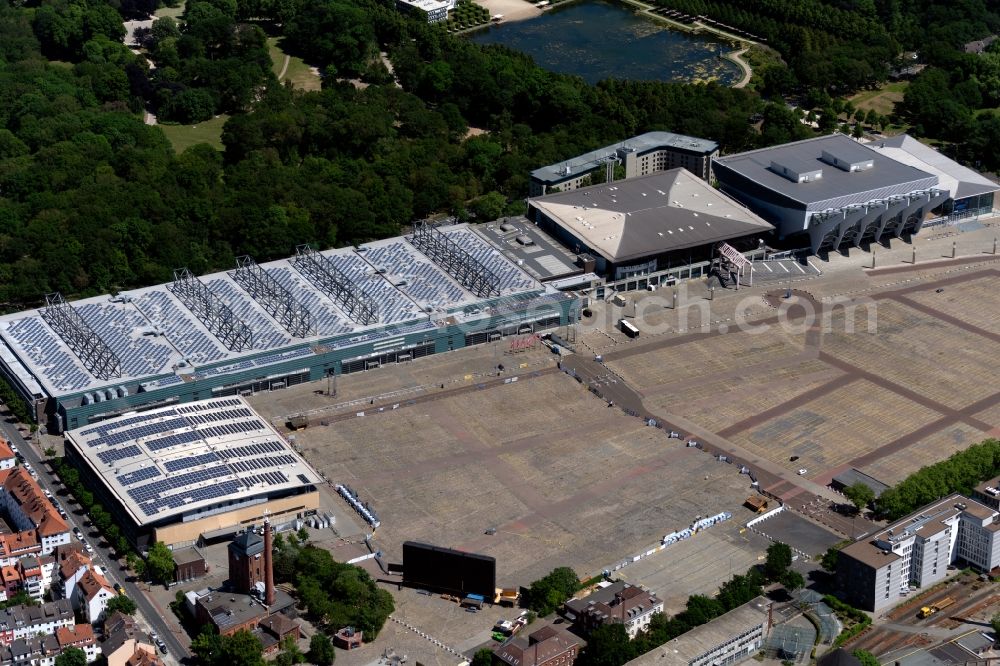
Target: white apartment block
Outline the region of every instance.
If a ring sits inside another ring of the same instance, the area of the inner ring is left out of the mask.
[[[894,523],[882,531],[851,544],[842,550],[838,562],[838,582],[849,602],[861,608],[876,611],[895,605],[909,592],[911,586],[919,588],[934,584],[945,577],[949,565],[960,561],[987,572],[1000,564],[1000,513],[954,493]]]

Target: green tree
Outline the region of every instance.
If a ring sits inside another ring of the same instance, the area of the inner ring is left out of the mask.
[[[767,547],[764,569],[765,576],[772,581],[778,581],[791,564],[792,560],[792,552],[790,547],[786,544],[779,542],[774,542]]]
[[[846,498],[854,505],[857,512],[863,511],[869,504],[875,500],[875,492],[868,486],[860,481],[844,488],[843,493]]]
[[[126,565],[140,580],[146,577],[146,562],[137,554],[133,552],[129,552],[126,556]]]
[[[56,666],[87,666],[87,658],[86,654],[82,649],[75,647],[68,647],[61,652],[55,659]]]
[[[493,191],[477,199],[469,204],[469,210],[475,214],[478,222],[484,222],[494,220],[498,218],[502,215],[507,202],[505,197],[498,192]]]
[[[823,555],[821,559],[821,565],[824,570],[831,573],[835,572],[836,570],[839,557],[840,548],[836,546],[831,546]]]
[[[174,571],[174,565],[171,552],[165,543],[159,541],[150,546],[146,559],[146,569],[149,576],[152,581],[165,584],[173,579]]]
[[[620,666],[632,658],[632,652],[628,634],[623,624],[607,624],[599,627],[590,633],[586,647],[582,650],[578,662],[584,666]]]
[[[540,616],[544,616],[553,612],[579,589],[580,582],[574,571],[568,567],[558,567],[541,579],[534,581],[529,587],[526,600],[528,607]]]
[[[310,663],[319,666],[329,666],[334,663],[335,657],[335,649],[329,637],[322,633],[316,633],[311,637],[307,656]]]
[[[852,655],[860,661],[861,666],[880,666],[880,663],[874,655],[868,651],[863,649],[858,649],[853,651]]]
[[[697,626],[704,624],[721,615],[726,611],[723,605],[719,600],[702,595],[693,595],[688,598],[685,611],[679,615],[680,619],[690,626]]]
[[[106,607],[108,615],[118,611],[126,615],[135,615],[137,608],[136,603],[129,597],[119,594],[108,600]]]
[[[804,587],[805,583],[804,577],[799,572],[792,569],[786,569],[782,574],[780,578],[781,583],[787,590],[795,590]]]
[[[991,621],[991,625],[993,629],[994,633],[994,642],[1000,642],[996,639],[1000,638],[1000,611],[992,616]]]
[[[493,651],[488,648],[482,648],[476,652],[470,666],[491,666],[493,662]]]
[[[281,642],[281,652],[273,662],[279,666],[292,666],[305,662],[305,657],[299,649],[294,636],[287,636]]]
[[[263,650],[260,641],[252,634],[246,630],[241,630],[230,636],[221,636],[213,632],[207,625],[191,644],[192,651],[197,655],[201,666],[265,666],[266,662],[263,658]]]
[[[24,590],[20,590],[1,603],[0,601],[0,609],[3,609],[21,605],[32,606],[39,603]]]

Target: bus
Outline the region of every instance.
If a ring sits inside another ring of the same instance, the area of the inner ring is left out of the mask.
[[[620,330],[624,333],[630,338],[637,338],[639,335],[639,329],[631,323],[625,319],[619,319],[619,326]]]

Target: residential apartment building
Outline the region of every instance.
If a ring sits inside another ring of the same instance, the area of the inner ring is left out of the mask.
[[[54,634],[59,645],[60,651],[73,647],[83,650],[86,655],[88,664],[98,658],[99,651],[92,625],[87,624],[80,624],[69,627],[59,627]]]
[[[913,587],[925,587],[944,579],[949,565],[960,561],[981,570],[989,570],[1000,565],[1000,513],[968,498],[953,494],[893,523],[884,530],[851,544],[841,551],[837,567],[838,584],[847,600],[854,605],[870,611],[878,611],[896,604]]]
[[[764,595],[755,599],[679,636],[665,644],[629,662],[629,666],[728,666],[749,659],[761,651],[772,624],[771,603]]]
[[[0,440],[0,470],[9,469],[13,469],[16,465],[16,457],[8,442],[4,440]]]
[[[58,628],[71,626],[75,624],[72,606],[68,600],[58,600],[53,602],[32,606],[16,606],[0,610],[0,645],[10,645],[14,640],[30,637],[39,634],[53,635]]]
[[[108,666],[134,666],[142,663],[148,659],[157,660],[155,647],[150,643],[145,641],[146,635],[140,631],[133,618],[116,611],[104,621],[103,639],[99,647],[101,653],[106,658]]]
[[[455,8],[456,4],[456,0],[397,0],[396,5],[401,12],[413,14],[425,18],[428,23],[435,23],[447,20],[449,12]]]
[[[83,617],[92,624],[97,622],[103,617],[109,600],[117,594],[97,567],[91,567],[81,577],[77,584],[73,599],[74,605],[81,610]]]
[[[91,566],[91,558],[81,549],[72,545],[56,548],[56,561],[58,565],[58,591],[63,598],[71,599],[78,583]]]
[[[41,600],[52,585],[53,573],[55,565],[55,558],[43,554],[42,556],[28,556],[21,559],[18,564],[18,569],[21,587],[28,595],[37,600]]]
[[[607,624],[623,624],[630,638],[634,638],[639,632],[647,627],[653,615],[663,610],[663,602],[654,594],[625,582],[618,581],[613,583],[603,583],[601,588],[586,597],[568,600],[565,605],[567,614],[586,632]]]
[[[44,635],[17,639],[6,645],[0,646],[0,666],[54,666],[56,658],[61,651],[54,635]]]
[[[0,508],[8,518],[10,523],[20,532],[33,530],[37,536],[41,553],[48,555],[59,545],[70,543],[71,535],[69,526],[43,492],[38,484],[23,467],[17,467],[11,470],[0,470]]]
[[[659,131],[654,131],[633,137],[618,144],[603,147],[532,171],[529,190],[532,197],[543,195],[557,189],[562,192],[573,190],[592,184],[595,173],[603,179],[609,166],[623,168],[625,179],[646,175],[681,167],[707,181],[711,177],[712,160],[719,156],[719,145],[715,142],[704,139]]]

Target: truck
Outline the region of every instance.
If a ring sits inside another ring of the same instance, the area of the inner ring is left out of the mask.
[[[946,597],[946,598],[926,606],[922,607],[919,613],[919,618],[926,618],[950,606],[956,602],[952,597]]]

